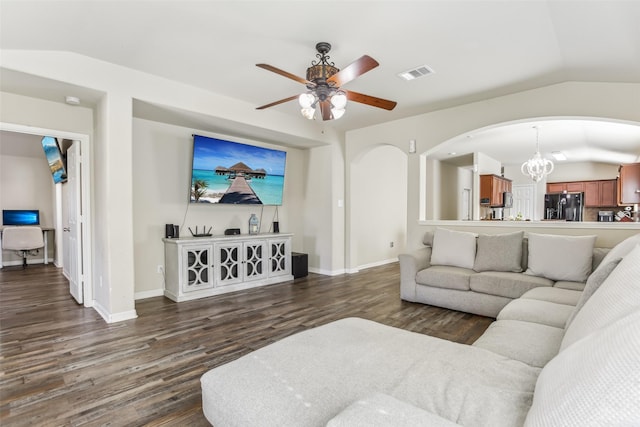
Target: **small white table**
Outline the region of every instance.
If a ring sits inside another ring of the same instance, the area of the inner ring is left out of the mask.
[[[44,260],[44,264],[49,264],[48,253],[48,232],[53,231],[55,228],[47,227],[41,227],[43,233],[44,247],[43,252]],[[0,227],[0,269],[3,268],[3,260],[2,239],[2,233],[3,227]]]

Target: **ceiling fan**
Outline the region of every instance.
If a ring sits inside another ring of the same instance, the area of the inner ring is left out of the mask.
[[[318,60],[312,62],[306,73],[306,79],[297,76],[267,64],[256,64],[256,66],[283,76],[303,84],[307,87],[307,92],[276,101],[256,108],[264,109],[287,102],[298,99],[303,116],[312,120],[318,107],[323,120],[339,119],[344,113],[347,100],[356,102],[388,110],[392,110],[396,106],[396,102],[375,97],[343,89],[342,86],[378,66],[378,62],[369,56],[364,55],[341,70],[335,67],[334,62],[329,62],[330,57],[326,54],[331,50],[331,45],[326,42],[318,42],[316,46]]]

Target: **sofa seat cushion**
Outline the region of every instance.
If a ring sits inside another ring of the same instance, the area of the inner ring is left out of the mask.
[[[388,395],[381,393],[376,393],[353,403],[328,422],[326,427],[345,427],[364,426],[387,427],[407,426],[424,427],[455,427],[460,425]]]
[[[570,290],[583,291],[585,287],[586,283],[585,282],[563,281],[559,281],[555,282],[554,287],[561,289],[566,289]]]
[[[530,299],[553,302],[555,303],[576,306],[581,297],[582,292],[575,290],[565,289],[554,287],[539,287],[530,290],[524,293],[520,298],[526,299]]]
[[[416,276],[416,283],[441,288],[461,290],[470,290],[470,276],[476,273],[473,270],[459,267],[438,265],[419,271]]]
[[[572,314],[575,308],[574,306],[532,299],[519,298],[512,301],[504,307],[498,315],[496,320],[516,320],[541,324],[563,329],[568,319]]]
[[[376,393],[383,393],[446,419],[465,425],[488,426],[521,426],[531,403],[536,380],[540,370],[481,348],[456,343],[356,318],[347,318],[290,336],[209,371],[202,376],[202,407],[207,420],[215,426],[267,427],[272,426],[323,426],[353,402]]]
[[[471,290],[482,293],[512,298],[518,298],[527,291],[533,288],[543,286],[549,287],[553,285],[553,281],[542,277],[532,276],[520,273],[506,272],[481,272],[471,276],[469,284]]]
[[[520,361],[534,367],[542,368],[558,353],[564,332],[562,329],[540,324],[515,320],[499,320],[493,322],[481,337],[472,345],[483,348],[512,359]]]

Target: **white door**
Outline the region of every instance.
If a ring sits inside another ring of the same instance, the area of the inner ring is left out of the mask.
[[[69,281],[70,293],[78,303],[83,303],[82,262],[82,252],[81,248],[82,242],[81,235],[82,231],[81,212],[81,166],[80,143],[76,140],[67,151],[67,190],[68,216],[68,225],[64,229],[64,252],[66,256],[63,261],[63,270]]]
[[[512,185],[513,205],[510,214],[515,217],[519,214],[521,214],[523,219],[536,220],[535,213],[536,206],[535,204],[536,188],[535,184],[524,184],[520,185]]]

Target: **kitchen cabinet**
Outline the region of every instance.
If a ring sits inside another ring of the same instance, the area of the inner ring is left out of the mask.
[[[584,199],[585,207],[613,207],[617,205],[616,189],[617,187],[617,180],[601,180],[597,181],[588,181],[584,182]]]
[[[503,192],[512,192],[512,184],[511,180],[495,175],[480,175],[480,204],[484,206],[498,207],[503,205]]]
[[[578,181],[574,182],[569,182],[547,183],[547,193],[553,193],[576,192],[584,192],[584,182]]]
[[[635,163],[631,164],[626,164],[620,165],[619,170],[618,200],[619,204],[640,204],[640,163]]]
[[[283,233],[266,233],[253,235],[218,236],[195,238],[164,239],[165,253],[165,274],[164,295],[174,301],[178,302],[196,299],[244,289],[292,280],[291,265],[291,234]]]
[[[547,193],[562,193],[568,190],[567,189],[566,183],[547,183]]]

